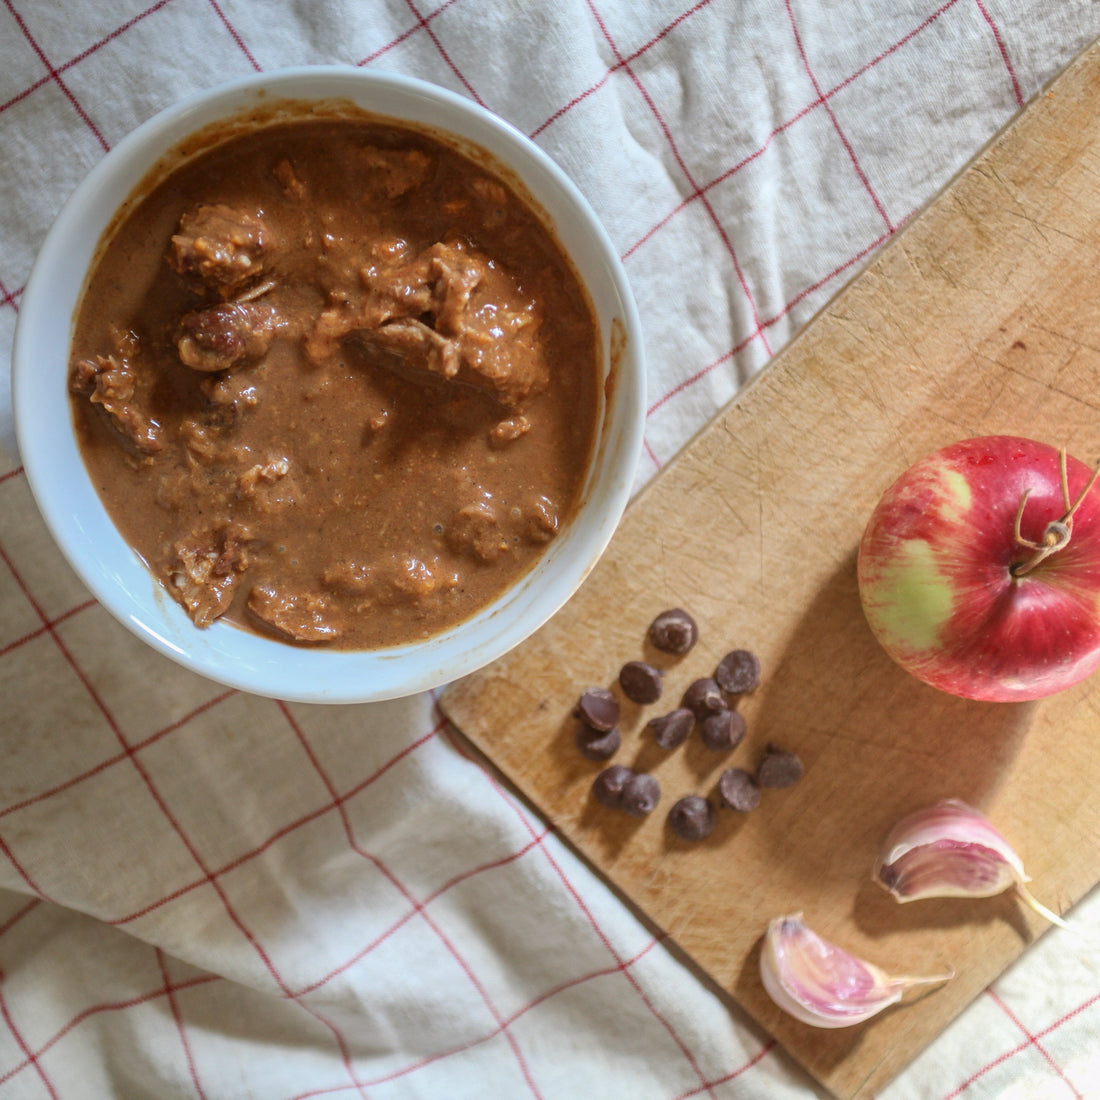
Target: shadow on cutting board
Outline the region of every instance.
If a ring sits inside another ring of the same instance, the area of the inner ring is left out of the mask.
[[[763,791],[768,812],[760,818],[767,841],[776,849],[775,865],[795,883],[849,880],[853,892],[866,882],[879,844],[902,815],[951,796],[980,807],[988,802],[1011,771],[1031,723],[1035,703],[996,704],[960,699],[926,686],[893,662],[870,633],[859,602],[854,550],[821,590],[789,640],[777,666],[767,672],[751,726],[754,753],[770,741],[801,756],[807,771],[795,788]],[[880,890],[882,903],[858,907],[871,933],[876,922],[893,929],[907,920],[906,911]],[[921,910],[919,923],[965,923],[975,919],[972,908],[957,905]],[[997,906],[1001,920],[1012,910]]]

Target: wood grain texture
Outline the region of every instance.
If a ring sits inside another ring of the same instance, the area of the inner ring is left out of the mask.
[[[982,806],[1021,853],[1037,897],[1065,911],[1100,879],[1100,677],[1040,704],[982,704],[948,697],[922,685],[893,665],[871,636],[860,611],[855,574],[857,541],[880,492],[913,460],[939,446],[970,435],[1009,433],[1045,439],[1090,463],[1100,451],[1100,51],[1094,46],[1057,80],[773,362],[633,503],[603,560],[568,606],[529,641],[493,666],[450,687],[441,701],[446,714],[607,878],[837,1097],[870,1096],[898,1072],[1043,932],[1042,922],[1014,899],[927,901],[900,906],[869,881],[877,844],[900,815],[947,795]],[[821,1032],[790,1019],[770,1002],[757,977],[760,938],[769,918],[800,909],[814,929],[890,970],[909,973],[958,972],[951,983],[855,1028]],[[666,669],[663,701],[650,707],[625,706],[620,761],[656,774],[664,792],[658,812],[641,822],[602,809],[589,794],[597,765],[575,751],[570,708],[585,685],[614,683],[621,663],[647,654]],[[644,720],[676,704],[684,687],[737,645],[758,653],[765,681],[741,706],[750,730],[744,743],[725,757],[708,752],[696,739],[667,754],[642,738]],[[710,795],[724,766],[753,768],[768,740],[801,753],[807,774],[794,789],[765,792],[761,807],[746,816],[722,810],[716,833],[702,845],[679,841],[665,826],[665,811],[689,791]],[[687,607],[700,622],[700,642],[686,658],[659,658],[644,643],[645,628],[658,610]]]

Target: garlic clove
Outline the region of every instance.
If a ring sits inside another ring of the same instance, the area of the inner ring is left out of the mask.
[[[906,990],[916,985],[944,982],[954,974],[931,977],[891,976],[875,965],[850,954],[806,927],[800,912],[774,919],[769,923],[761,952],[760,973],[766,991],[778,1006],[800,1021],[821,1028],[839,1028],[863,1022],[900,1000]]]
[[[1018,856],[1003,836],[981,812],[957,799],[949,799],[908,815],[896,824],[887,837],[874,864],[873,877],[900,902],[932,897],[990,897],[1013,887],[1025,903],[1053,923],[1067,928],[1066,922],[1035,899],[1024,885],[1029,879]]]

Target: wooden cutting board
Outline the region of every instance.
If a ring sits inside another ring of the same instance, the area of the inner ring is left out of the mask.
[[[956,699],[927,688],[893,665],[868,632],[858,601],[854,559],[862,529],[879,494],[912,460],[941,445],[973,434],[1010,433],[1044,439],[1090,462],[1100,456],[1100,47],[1092,47],[1051,86],[655,479],[632,504],[606,555],[574,599],[541,631],[497,664],[448,688],[441,703],[446,714],[597,869],[837,1097],[865,1097],[880,1089],[1044,931],[1043,922],[1012,897],[897,903],[869,880],[876,847],[900,814],[950,795],[983,808],[1020,852],[1039,898],[1063,912],[1100,880],[1100,677],[1039,704],[984,704]],[[950,984],[855,1028],[826,1032],[799,1024],[772,1005],[758,978],[759,943],[768,919],[797,910],[823,935],[897,973],[958,972]],[[700,642],[685,659],[659,661],[667,669],[661,703],[624,709],[623,744],[614,760],[654,772],[663,787],[662,804],[642,822],[595,804],[589,787],[601,765],[579,757],[569,710],[584,686],[613,684],[623,661],[649,656],[644,631],[656,612],[678,604],[700,622]],[[764,682],[741,706],[750,732],[734,753],[716,756],[694,739],[668,754],[642,737],[644,720],[675,705],[684,687],[734,646],[754,649],[763,664]],[[725,809],[710,840],[692,845],[669,834],[664,813],[682,793],[711,795],[721,769],[736,764],[752,770],[768,740],[801,754],[807,774],[793,789],[765,791],[762,806],[746,816]]]

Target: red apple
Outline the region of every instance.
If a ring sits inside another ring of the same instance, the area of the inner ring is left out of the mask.
[[[1011,436],[990,436],[959,441],[917,461],[885,492],[870,518],[859,548],[858,579],[861,604],[874,635],[898,664],[932,686],[957,696],[990,701],[1030,700],[1058,692],[1082,680],[1100,666],[1100,488],[1093,490],[1094,469],[1046,444]]]

